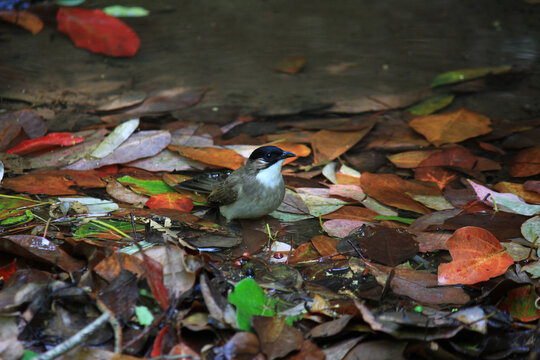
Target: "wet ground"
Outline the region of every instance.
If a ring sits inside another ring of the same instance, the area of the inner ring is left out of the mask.
[[[454,69],[490,66],[512,65],[528,71],[523,80],[514,87],[463,98],[455,106],[465,105],[490,117],[528,118],[540,115],[540,6],[516,0],[440,1],[371,1],[345,0],[334,2],[325,0],[269,1],[252,0],[220,1],[206,0],[184,1],[124,1],[121,5],[141,5],[152,11],[149,17],[124,20],[141,36],[141,48],[134,58],[126,59],[110,58],[73,47],[69,39],[50,26],[36,36],[9,24],[0,23],[0,94],[3,108],[11,109],[36,104],[53,130],[67,130],[98,122],[100,118],[84,113],[100,104],[107,96],[131,90],[147,91],[180,86],[213,88],[197,107],[238,106],[241,113],[286,114],[319,107],[337,100],[384,93],[399,93],[428,86],[437,74]],[[297,75],[282,74],[272,70],[280,60],[290,56],[302,56],[308,61],[305,69]],[[111,4],[107,1],[88,1],[82,6],[99,8]],[[66,105],[51,108],[52,103]]]

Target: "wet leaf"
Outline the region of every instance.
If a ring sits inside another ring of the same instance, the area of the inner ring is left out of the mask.
[[[194,105],[201,101],[201,100],[208,89],[195,89],[183,87],[178,87],[169,89],[161,90],[149,94],[147,98],[139,105],[124,111],[129,114],[159,114],[181,109]]]
[[[140,42],[139,38],[135,32],[123,22],[114,17],[107,15],[103,11],[96,9],[69,8],[61,7],[57,14],[58,30],[68,35],[77,47],[83,48],[93,52],[111,56],[126,57],[133,57],[139,48]]]
[[[510,66],[503,66],[501,67],[491,67],[479,68],[465,69],[455,70],[440,74],[434,80],[431,85],[433,87],[444,85],[471,80],[486,76],[491,74],[496,75],[508,72],[513,68]]]
[[[400,229],[393,229],[380,226],[366,226],[354,231],[347,239],[353,241],[366,258],[391,266],[397,266],[406,260],[411,258],[418,253],[418,245],[411,234]]]
[[[282,60],[277,64],[274,70],[281,72],[287,73],[293,75],[299,73],[303,69],[307,62],[305,58],[301,57],[293,56],[295,57],[289,57]]]
[[[392,291],[397,294],[407,296],[423,304],[466,304],[470,299],[463,289],[459,288],[445,287],[437,287],[437,275],[426,272],[409,269],[397,268],[392,268],[376,264],[371,264],[368,269],[375,277],[378,283],[385,286],[391,273],[394,273],[390,283]]]
[[[530,322],[540,318],[540,310],[535,305],[538,298],[536,293],[530,285],[529,285],[509,290],[504,300],[499,306],[499,308],[510,313],[511,316],[516,319],[523,322]]]
[[[535,175],[540,174],[540,147],[533,147],[520,151],[516,157],[514,158],[510,167],[510,175],[514,177],[526,177]]]
[[[482,115],[463,108],[456,111],[442,114],[432,115],[416,118],[410,122],[410,126],[419,133],[425,136],[428,141],[437,146],[447,143],[458,143],[467,139],[486,134],[492,131],[489,126],[491,123],[490,119]]]
[[[440,265],[438,271],[438,278],[439,284],[451,285],[454,284],[473,284],[484,281],[496,276],[503,274],[514,262],[508,253],[505,252],[498,239],[493,236],[490,232],[481,228],[473,227],[465,227],[455,231],[451,238],[446,242],[453,259],[451,263]]]
[[[176,193],[164,193],[162,194],[156,194],[151,196],[146,203],[146,207],[147,206],[152,209],[156,209],[160,208],[167,209],[173,209],[185,212],[190,212],[193,208],[193,202],[189,196]]]
[[[72,257],[67,253],[45,237],[29,235],[5,235],[0,238],[0,249],[5,252],[11,253],[22,257],[51,265],[57,266],[67,272],[73,272],[82,269],[85,265],[85,263]]]
[[[414,115],[429,115],[438,111],[446,107],[452,103],[454,99],[455,95],[451,94],[441,94],[424,100],[420,103],[408,108],[407,110]]]
[[[418,92],[408,92],[410,93],[394,94],[396,93],[386,94],[375,94],[354,99],[345,99],[336,101],[333,107],[327,110],[336,113],[357,113],[370,112],[403,108],[418,102],[421,98],[421,94]]]

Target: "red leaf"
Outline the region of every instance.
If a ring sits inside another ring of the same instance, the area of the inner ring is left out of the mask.
[[[193,208],[193,202],[189,196],[177,193],[162,193],[151,196],[146,203],[146,207],[147,206],[152,209],[173,209],[185,212],[190,212]]]
[[[12,262],[2,267],[0,267],[0,280],[4,281],[4,283],[8,280],[11,275],[17,270],[16,262],[15,258]]]
[[[160,357],[162,354],[162,345],[164,338],[168,331],[171,325],[167,325],[161,329],[155,339],[154,342],[151,354],[149,355],[152,357]]]
[[[168,292],[163,282],[163,270],[161,264],[148,256],[142,251],[143,260],[145,265],[146,271],[146,277],[151,289],[154,296],[160,307],[164,310],[169,307]]]
[[[502,274],[506,271],[508,267],[514,263],[511,257],[503,248],[500,244],[498,239],[485,229],[469,226],[456,230],[452,236],[446,242],[453,259],[452,263],[441,264],[438,269],[438,278],[439,284],[451,285],[454,284],[474,284]]]
[[[130,57],[134,56],[138,49],[140,44],[140,40],[136,33],[122,21],[114,17],[108,15],[97,9],[93,10],[78,8],[69,8],[61,7],[57,13],[58,30],[68,35],[77,47],[83,48],[93,52],[113,56],[125,56]]]
[[[85,140],[85,137],[75,137],[72,133],[50,133],[42,137],[27,140],[23,141],[18,145],[6,151],[8,153],[15,153],[21,155],[55,147],[56,146],[71,146],[80,143]]]

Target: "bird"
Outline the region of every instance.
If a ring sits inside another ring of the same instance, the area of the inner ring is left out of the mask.
[[[259,218],[277,209],[283,200],[285,193],[285,186],[281,172],[283,163],[287,158],[297,156],[293,153],[285,151],[275,146],[262,146],[253,151],[244,165],[233,172],[223,180],[212,186],[211,191],[207,198],[208,205],[217,207],[228,223],[236,219],[246,219]],[[180,187],[186,189],[208,190],[210,181],[202,182],[196,179],[181,182]]]

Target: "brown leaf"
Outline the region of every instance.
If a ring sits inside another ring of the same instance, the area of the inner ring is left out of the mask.
[[[415,130],[425,136],[430,142],[436,146],[447,143],[457,143],[470,138],[486,134],[492,131],[489,126],[491,123],[490,119],[482,115],[463,108],[462,109],[452,112],[432,115],[416,118],[410,122],[410,126]]]
[[[325,130],[321,130],[311,137],[311,143],[314,154],[314,162],[317,164],[324,162],[333,160],[344,153],[351,148],[363,138],[371,129],[371,127],[369,127],[360,131],[340,132]]]
[[[319,235],[312,238],[311,241],[314,246],[321,256],[324,257],[335,255],[338,253],[336,247],[339,242],[339,239],[337,239],[322,235]],[[338,255],[331,258],[335,260],[341,260],[346,258],[342,255]]]
[[[391,266],[396,266],[400,264],[404,261],[411,258],[418,253],[418,245],[411,234],[403,230],[387,228],[382,226],[364,226],[351,233],[343,242],[350,240],[354,242],[364,256],[372,260]]]
[[[253,327],[259,338],[262,351],[267,357],[270,360],[282,357],[295,350],[300,350],[303,343],[303,337],[300,331],[284,323],[286,319],[261,316],[252,316],[251,321]]]
[[[423,304],[431,304],[435,305],[444,304],[466,304],[470,299],[463,289],[459,288],[445,287],[437,287],[437,275],[425,272],[408,269],[401,269],[391,268],[381,265],[371,264],[370,271],[376,278],[378,283],[382,285],[386,284],[388,276],[393,272],[393,276],[390,284],[392,291],[397,294],[407,296]]]
[[[26,258],[46,263],[50,265],[55,265],[67,272],[72,272],[80,270],[85,266],[85,262],[74,258],[57,246],[52,242],[44,237],[31,235],[7,235],[0,238],[0,250]]]
[[[412,211],[423,214],[431,212],[428,208],[412,199],[407,193],[414,195],[441,195],[437,188],[426,185],[404,180],[393,174],[373,174],[366,172],[361,175],[361,187],[367,195],[387,205],[393,206],[398,208]]]
[[[540,173],[540,147],[533,147],[520,151],[518,154],[513,160],[512,164],[510,168],[510,175],[514,177],[526,177],[535,175]]]

